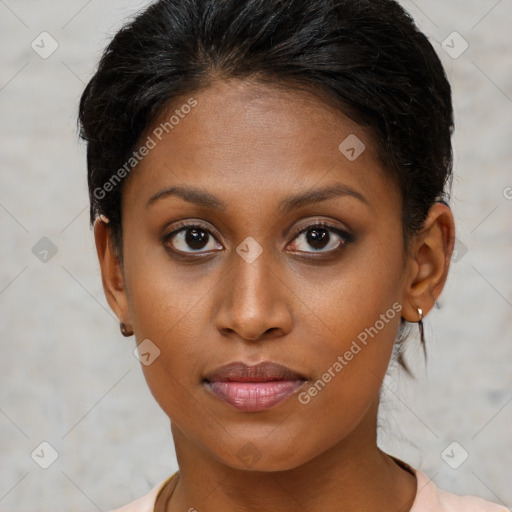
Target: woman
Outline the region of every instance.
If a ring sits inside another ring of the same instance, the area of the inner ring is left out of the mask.
[[[507,509],[475,497],[461,497],[437,489],[424,473],[381,451],[375,440],[380,387],[391,358],[405,366],[402,353],[408,323],[418,323],[423,344],[422,320],[434,306],[446,281],[455,238],[453,216],[447,202],[451,180],[451,138],[453,123],[450,87],[435,51],[396,1],[289,0],[159,0],[113,37],[80,101],[81,136],[87,141],[90,211],[106,297],[126,336],[135,335],[145,378],[155,399],[169,417],[180,471],[121,511],[378,511],[499,511]]]

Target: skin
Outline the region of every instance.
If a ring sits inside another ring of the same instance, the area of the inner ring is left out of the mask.
[[[416,493],[416,479],[377,447],[376,432],[379,391],[389,363],[401,314],[407,321],[418,322],[418,306],[425,315],[431,310],[445,283],[454,241],[454,221],[449,207],[435,203],[422,229],[405,252],[402,235],[400,191],[378,160],[372,134],[314,95],[243,81],[217,81],[194,94],[175,101],[148,130],[141,140],[192,95],[199,103],[139,164],[126,181],[122,199],[123,263],[119,261],[111,244],[109,224],[95,222],[95,238],[106,298],[119,319],[134,330],[137,344],[148,338],[162,351],[150,366],[141,366],[152,394],[170,419],[181,476],[166,510],[231,511],[345,511],[378,510],[382,512],[409,511]],[[240,412],[209,394],[201,383],[207,373],[233,360],[253,364],[265,360],[280,363],[308,377],[308,386],[317,381],[365,328],[372,326],[397,302],[403,307],[307,405],[300,402],[295,395],[271,409],[259,412]],[[283,214],[277,205],[289,196],[339,182],[364,196],[366,202],[349,194],[303,205]],[[227,203],[224,212],[197,205],[176,196],[164,197],[147,206],[148,200],[161,190],[176,185],[199,187]],[[198,222],[212,233],[200,250],[178,240],[160,240],[175,229],[178,220]],[[307,233],[295,233],[322,220],[351,233],[354,239],[337,252],[341,237],[328,230],[329,244],[319,249],[308,242]],[[355,161],[349,161],[337,148],[349,134],[355,134],[367,147]],[[249,264],[235,250],[250,235],[264,251]],[[257,455],[250,463],[238,456],[245,447]],[[173,256],[172,248],[186,252],[183,258]],[[163,498],[156,508],[163,510]],[[201,259],[196,252],[210,255]]]

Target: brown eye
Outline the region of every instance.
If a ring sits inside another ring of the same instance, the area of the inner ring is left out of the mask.
[[[185,225],[174,231],[165,237],[165,244],[172,247],[173,250],[184,253],[204,252],[214,250],[217,248],[222,249],[222,247],[216,240],[209,230],[199,225]]]
[[[293,243],[296,251],[303,252],[313,253],[311,252],[327,253],[341,248],[352,241],[353,236],[338,228],[324,223],[320,223],[311,225],[300,231],[294,239],[299,241]]]

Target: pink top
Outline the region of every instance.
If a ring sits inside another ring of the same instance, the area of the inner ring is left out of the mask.
[[[409,512],[510,512],[510,509],[474,496],[460,496],[440,489],[428,478],[426,474],[418,470],[411,469],[417,477],[417,491],[415,500],[412,507]],[[153,512],[156,499],[159,493],[164,487],[167,482],[174,480],[170,484],[173,488],[177,485],[177,472],[163,482],[154,487],[149,493],[127,505],[121,508],[110,512]]]

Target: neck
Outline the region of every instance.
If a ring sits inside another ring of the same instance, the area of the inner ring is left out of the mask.
[[[346,512],[374,511],[385,512],[405,512],[410,510],[416,494],[416,477],[397,464],[386,454],[379,449],[376,443],[376,427],[378,403],[376,403],[355,430],[346,438],[316,457],[295,468],[284,471],[267,472],[244,470],[229,467],[198,448],[172,423],[172,429],[180,471],[180,477],[168,506],[167,512],[198,509],[202,512],[212,512],[220,510],[227,512],[271,510],[277,512],[295,512],[299,509],[318,511],[342,510]]]

